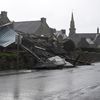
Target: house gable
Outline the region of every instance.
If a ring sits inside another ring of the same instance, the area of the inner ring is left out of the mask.
[[[51,30],[47,24],[41,23],[40,28],[39,26],[38,30],[33,34],[41,36],[50,37],[52,35]]]

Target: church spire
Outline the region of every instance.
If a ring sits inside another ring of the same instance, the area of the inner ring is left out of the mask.
[[[72,16],[71,20],[74,22],[73,12],[72,11]]]
[[[97,34],[99,34],[99,27],[97,27]]]
[[[73,12],[72,13],[70,25],[69,31],[69,35],[72,35],[76,33],[75,31],[76,31],[74,19]]]

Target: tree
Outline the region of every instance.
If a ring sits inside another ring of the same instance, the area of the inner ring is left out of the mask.
[[[63,46],[64,50],[65,50],[70,53],[71,52],[75,50],[75,46],[74,42],[70,39],[69,39],[63,44],[64,48]]]

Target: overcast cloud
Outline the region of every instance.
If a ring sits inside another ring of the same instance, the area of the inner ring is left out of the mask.
[[[66,29],[66,33],[68,34],[69,30],[69,25],[71,17],[72,10],[74,12],[74,16],[76,28],[77,33],[78,32],[96,32],[96,28],[99,27],[100,27],[100,10],[99,12],[100,6],[100,0],[1,0],[0,3],[0,10],[2,11],[6,11],[8,12],[8,16],[10,19],[11,20],[17,21],[30,20],[38,20],[42,17],[46,17],[47,19],[47,23],[48,23],[50,27],[56,28],[58,30],[62,29]]]

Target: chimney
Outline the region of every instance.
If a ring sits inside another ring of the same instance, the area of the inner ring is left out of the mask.
[[[97,34],[99,34],[99,28],[97,28]]]
[[[42,17],[41,20],[42,23],[46,23],[46,18]]]
[[[7,12],[5,11],[1,11],[1,16],[3,17],[7,17]]]

